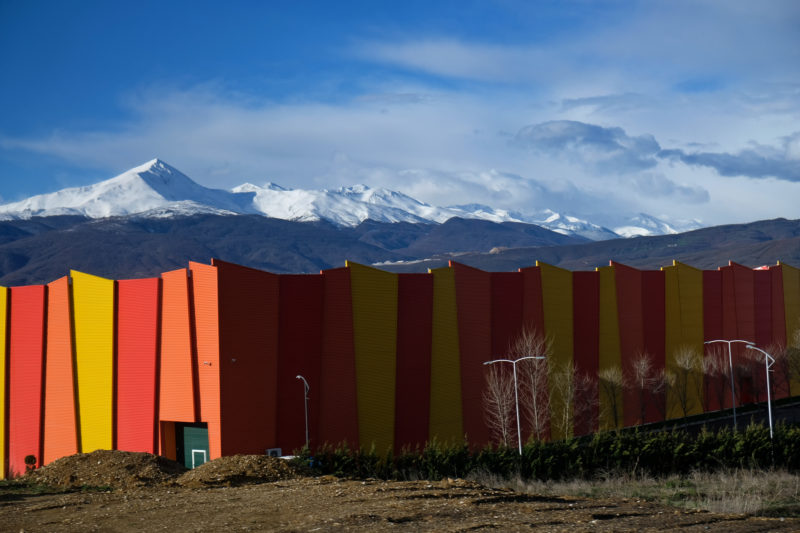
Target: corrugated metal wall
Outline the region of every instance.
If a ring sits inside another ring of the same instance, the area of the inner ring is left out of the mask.
[[[70,275],[73,283],[73,312],[75,332],[75,363],[78,387],[81,451],[86,453],[99,449],[112,449],[114,445],[114,420],[115,340],[115,281],[83,273],[72,271]]]
[[[213,259],[212,263],[218,270],[219,287],[220,399],[220,406],[222,455],[241,453],[262,454],[277,443],[277,413],[279,298],[279,276],[274,274]]]
[[[158,409],[157,405],[158,391],[157,387],[159,343],[161,281],[158,277],[145,279],[122,280],[118,282],[117,364],[117,394],[116,409],[117,447],[124,450],[156,453],[158,449],[157,421]]]
[[[428,433],[430,417],[432,330],[433,314],[433,276],[426,274],[398,274],[396,398],[395,403],[395,451],[407,448],[423,447],[428,440]]]
[[[0,478],[4,478],[8,475],[7,454],[6,444],[7,440],[7,418],[6,414],[8,409],[7,400],[7,394],[8,388],[7,384],[8,346],[8,318],[9,290],[5,287],[0,287]]]
[[[215,260],[212,265],[195,263],[157,278],[115,281],[77,272],[48,285],[0,289],[0,337],[3,398],[7,449],[0,448],[6,473],[25,471],[24,456],[34,454],[40,464],[74,452],[113,447],[175,456],[174,423],[207,423],[211,458],[236,453],[261,453],[275,445],[289,452],[305,444],[302,374],[309,382],[309,430],[312,447],[328,443],[384,450],[421,446],[430,439],[483,445],[491,440],[483,404],[487,360],[508,357],[510,347],[523,330],[538,332],[550,341],[548,431],[552,438],[731,406],[726,346],[704,346],[711,339],[745,339],[767,349],[794,340],[800,324],[800,270],[784,264],[753,270],[733,263],[713,271],[701,271],[677,262],[660,270],[642,271],[615,262],[591,272],[572,272],[541,263],[515,272],[489,273],[455,263],[425,274],[394,274],[357,264],[312,275],[277,275]],[[737,404],[765,399],[764,361],[739,345],[733,347]],[[609,386],[607,371],[617,369],[629,382],[643,353],[648,355],[650,390]],[[571,364],[582,377],[582,401],[570,403],[555,371]],[[800,391],[796,377],[790,385],[784,364],[773,376],[775,399]],[[662,391],[653,384],[665,374],[685,384]],[[718,372],[702,371],[716,357],[723,363]],[[679,353],[691,352],[689,368]],[[525,424],[522,437],[528,438],[532,429]]]
[[[46,286],[14,287],[10,289],[10,305],[11,309],[8,375],[8,428],[9,434],[8,467],[10,475],[20,475],[26,471],[25,457],[31,455],[36,457],[36,466],[41,466],[43,449],[42,434],[43,412],[46,291]]]
[[[58,458],[76,453],[81,449],[78,440],[78,424],[75,401],[75,381],[73,359],[74,344],[72,336],[71,289],[69,278],[65,277],[48,284],[46,352],[45,410],[44,417],[44,445],[43,460],[45,464]]]

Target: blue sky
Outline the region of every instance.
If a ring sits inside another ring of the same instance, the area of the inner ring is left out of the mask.
[[[677,221],[695,219],[711,224],[800,215],[800,3],[792,1],[532,2],[505,0],[478,2],[218,2],[202,1],[138,2],[0,0],[0,201],[7,202],[68,187],[92,184],[158,156],[205,186],[223,188],[270,181],[296,188],[332,188],[359,183],[393,188],[438,205],[478,203],[530,212],[546,208],[609,220],[640,211]]]

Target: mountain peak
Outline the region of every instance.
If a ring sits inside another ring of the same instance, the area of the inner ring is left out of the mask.
[[[532,214],[513,212],[480,204],[440,207],[421,202],[401,192],[361,184],[329,190],[289,189],[271,182],[261,186],[245,183],[228,191],[204,187],[158,157],[110,179],[87,186],[72,188],[32,197],[20,202],[0,206],[0,216],[13,218],[70,214],[98,218],[138,214],[145,217],[180,216],[195,213],[250,214],[295,221],[326,220],[338,226],[355,226],[367,220],[381,222],[442,223],[453,217],[487,220],[493,222],[520,222],[534,224],[567,235],[578,235],[594,240],[605,240],[623,235],[671,233],[675,230],[659,219],[640,213],[635,222],[627,223],[616,233],[604,227],[568,214],[545,210]]]

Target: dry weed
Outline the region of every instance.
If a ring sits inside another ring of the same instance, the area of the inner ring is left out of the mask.
[[[664,478],[656,478],[648,476],[610,475],[594,480],[577,479],[564,481],[532,481],[519,478],[504,478],[485,473],[474,474],[471,479],[487,486],[498,488],[507,488],[520,492],[545,496],[562,496],[618,499],[622,498],[646,500],[678,507],[730,514],[782,516],[800,516],[800,475],[781,471],[739,470],[708,472],[694,472],[686,476],[671,476]]]

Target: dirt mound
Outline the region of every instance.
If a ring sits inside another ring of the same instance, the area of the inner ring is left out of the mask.
[[[235,455],[216,459],[184,473],[175,482],[180,485],[194,487],[221,485],[231,486],[247,484],[263,483],[295,478],[297,475],[285,460],[263,455]]]
[[[47,465],[26,474],[25,479],[46,485],[67,488],[90,487],[130,488],[156,485],[170,480],[187,470],[181,464],[163,457],[141,452],[130,452],[110,450],[99,450],[86,454],[78,454],[61,458]]]

